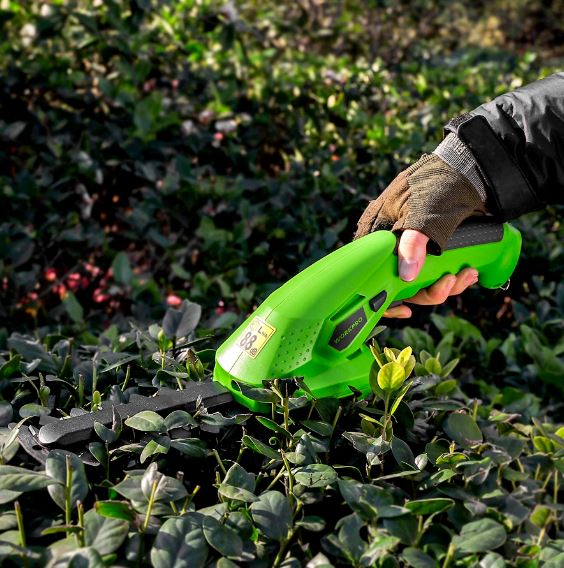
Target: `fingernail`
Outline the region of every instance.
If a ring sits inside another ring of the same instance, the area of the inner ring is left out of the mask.
[[[418,273],[419,263],[417,260],[413,260],[401,259],[399,263],[399,275],[401,279],[408,282],[414,280]]]

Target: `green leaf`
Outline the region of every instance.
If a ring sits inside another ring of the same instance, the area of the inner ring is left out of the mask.
[[[171,439],[167,436],[161,436],[150,440],[144,447],[140,457],[140,463],[144,463],[146,459],[153,455],[158,454],[166,454],[170,447],[171,443]]]
[[[63,304],[70,318],[76,323],[82,323],[84,320],[84,312],[83,308],[73,293],[69,291],[67,291],[63,298]]]
[[[428,515],[446,511],[455,505],[453,499],[443,498],[430,498],[428,499],[413,500],[405,503],[404,507],[406,508],[415,515]]]
[[[407,547],[401,553],[406,563],[413,568],[437,568],[438,565],[436,561],[427,554],[421,550],[416,548],[411,547]]]
[[[218,487],[218,492],[223,496],[231,500],[238,500],[243,502],[250,503],[257,501],[258,499],[252,492],[245,489],[241,487],[236,487],[231,485],[225,484],[220,484]]]
[[[386,364],[379,370],[377,378],[378,384],[381,389],[389,392],[398,389],[403,383],[406,377],[404,367],[396,362],[391,362]]]
[[[277,433],[281,434],[287,438],[293,438],[290,432],[272,420],[268,418],[260,416],[255,416],[256,419],[265,427]]]
[[[203,459],[208,455],[208,451],[205,442],[197,438],[185,438],[181,439],[171,439],[170,446],[184,455],[190,458],[197,459]]]
[[[492,551],[505,543],[507,536],[504,527],[492,519],[484,518],[464,525],[459,536],[453,537],[453,544],[458,552],[469,554]]]
[[[324,437],[328,437],[332,435],[333,431],[333,426],[326,422],[315,420],[302,420],[301,424],[319,435]]]
[[[133,277],[133,273],[128,257],[126,253],[122,251],[117,254],[112,263],[112,271],[114,279],[119,283],[126,286],[130,284]]]
[[[105,517],[116,519],[120,519],[131,522],[135,520],[136,515],[128,502],[120,501],[95,501],[95,509],[98,514]]]
[[[175,410],[166,416],[164,420],[165,427],[167,431],[176,428],[180,428],[188,426],[193,427],[198,425],[197,421],[187,412],[182,410]]]
[[[546,454],[550,454],[554,452],[555,448],[553,441],[546,437],[542,436],[534,436],[533,439],[533,444],[536,450],[542,453]]]
[[[109,444],[113,442],[118,438],[115,432],[108,428],[103,424],[99,422],[94,422],[94,429],[96,433],[102,441]]]
[[[270,447],[259,440],[248,435],[244,435],[242,439],[243,444],[247,447],[255,452],[263,455],[269,458],[278,460],[282,459],[279,453]]]
[[[196,327],[201,317],[202,309],[200,305],[190,302],[184,299],[179,309],[169,308],[166,312],[163,321],[163,331],[168,339],[184,337],[191,333]]]
[[[0,365],[0,379],[5,379],[9,378],[14,374],[19,371],[20,367],[20,363],[22,358],[20,355],[14,355],[11,359]],[[10,404],[6,401],[2,401],[3,404]]]
[[[222,556],[240,556],[243,550],[243,542],[240,536],[232,529],[222,524],[212,516],[205,516],[203,520],[203,529],[205,537],[209,545],[216,549]]]
[[[424,365],[425,369],[429,374],[433,374],[440,375],[441,373],[442,367],[437,357],[430,357],[425,361]]]
[[[331,466],[323,464],[311,464],[296,469],[295,480],[299,483],[309,488],[316,488],[325,487],[335,482],[338,477],[337,473]]]
[[[34,403],[28,403],[19,408],[19,415],[23,418],[47,415],[50,413],[50,409],[44,406]]]
[[[251,513],[255,526],[261,530],[264,535],[271,539],[279,541],[286,538],[292,525],[292,515],[289,503],[287,497],[278,491],[267,491],[259,496],[258,501],[254,502],[250,507]]]
[[[361,566],[371,566],[375,565],[376,561],[384,556],[394,549],[400,541],[397,537],[385,535],[378,532],[378,533],[370,535],[370,541],[368,546],[361,556],[360,561]]]
[[[546,526],[551,514],[551,509],[545,506],[537,504],[534,509],[531,513],[530,518],[531,522],[537,527],[542,528]]]
[[[395,459],[399,466],[405,469],[405,464],[410,466],[415,467],[415,458],[408,444],[399,438],[394,436],[391,442],[391,447],[392,453]]]
[[[413,381],[409,381],[409,382],[404,384],[401,389],[397,392],[395,396],[394,401],[390,409],[390,415],[394,415],[404,397],[409,390],[413,383]]]
[[[391,535],[397,537],[404,545],[413,545],[417,542],[418,521],[415,516],[405,515],[384,519],[384,526]]]
[[[202,527],[202,515],[193,512],[183,516],[170,518],[164,522],[156,536],[150,555],[153,568],[201,568],[205,566],[208,553],[208,547]]]
[[[241,382],[234,381],[235,386],[239,389],[244,396],[252,400],[265,403],[275,403],[279,401],[278,395],[273,391],[269,389],[256,387],[251,387]]]
[[[443,396],[447,395],[456,389],[457,385],[457,381],[454,379],[448,379],[450,380],[445,380],[438,384],[435,389],[435,394],[438,396]]]
[[[24,468],[6,465],[0,465],[0,490],[7,490],[13,492],[24,492],[37,490],[46,488],[50,485],[59,483],[48,475],[41,472],[37,472]]]
[[[160,415],[153,411],[147,410],[138,413],[125,420],[125,424],[133,429],[145,432],[162,432],[166,431],[165,421]]]
[[[65,485],[67,478],[67,472],[66,461],[68,456],[70,460],[70,468],[72,472],[70,499],[71,507],[75,508],[78,501],[84,502],[89,490],[87,478],[83,462],[74,454],[65,450],[50,450],[45,465],[45,473],[60,483],[49,485],[48,490],[51,497],[62,510],[65,510],[66,499],[65,496]]]
[[[103,556],[113,553],[120,547],[125,540],[129,531],[129,523],[127,521],[100,515],[94,510],[88,510],[84,516],[85,530],[85,544],[94,548]]]
[[[242,466],[235,462],[229,469],[226,474],[223,483],[229,485],[245,489],[253,493],[255,489],[255,475],[246,471]]]
[[[463,447],[467,447],[479,443],[483,442],[483,434],[472,417],[467,414],[459,413],[451,413],[443,424],[443,429],[449,437]]]
[[[57,558],[54,562],[49,564],[50,568],[67,568],[71,567],[90,568],[105,568],[105,565],[99,553],[93,547],[89,547],[85,548],[81,548],[70,551]]]

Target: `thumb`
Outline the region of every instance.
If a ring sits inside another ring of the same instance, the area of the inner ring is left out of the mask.
[[[424,234],[414,230],[408,229],[401,234],[398,248],[399,274],[401,279],[408,282],[414,280],[418,275],[424,263],[426,255],[426,248],[429,238]]]

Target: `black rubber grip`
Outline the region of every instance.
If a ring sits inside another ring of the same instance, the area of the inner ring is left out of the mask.
[[[474,217],[466,220],[458,227],[449,240],[444,250],[451,250],[476,245],[498,242],[503,239],[504,231],[503,223],[492,217]]]

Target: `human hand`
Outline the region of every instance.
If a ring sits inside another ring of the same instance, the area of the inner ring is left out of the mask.
[[[359,221],[355,239],[375,231],[385,229],[401,234],[398,250],[398,256],[400,277],[406,281],[414,280],[422,268],[427,252],[441,253],[451,236],[462,221],[471,216],[487,214],[487,210],[477,189],[467,178],[436,155],[424,155],[421,159],[399,174],[376,200],[370,202]],[[413,304],[432,305],[443,303],[449,296],[459,294],[479,280],[476,269],[466,268],[456,275],[446,275],[431,286],[405,301]],[[411,316],[411,309],[404,304],[388,309],[383,315],[387,317],[407,318]]]
[[[431,286],[420,291],[414,296],[403,301],[419,305],[437,305],[445,302],[448,297],[460,294],[478,281],[478,272],[472,268],[465,268],[456,275],[445,275]],[[398,258],[400,278],[405,281],[411,281],[416,278],[424,264],[429,238],[421,232],[407,229],[403,232],[400,238],[398,249]],[[412,314],[411,308],[403,304],[388,309],[382,316],[393,318],[409,318]]]

